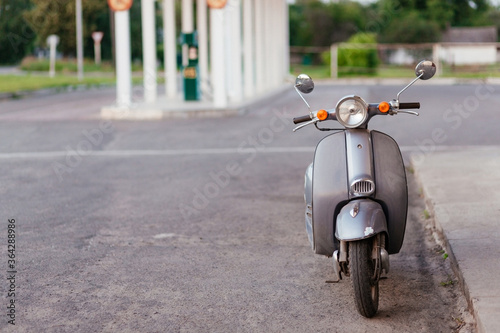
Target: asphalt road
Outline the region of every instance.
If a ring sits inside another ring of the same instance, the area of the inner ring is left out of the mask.
[[[226,118],[149,121],[101,121],[98,116],[100,106],[112,103],[114,95],[110,88],[0,102],[0,188],[1,215],[0,242],[4,253],[0,262],[0,275],[5,282],[8,277],[8,219],[15,219],[15,326],[8,324],[8,315],[0,316],[0,329],[21,332],[97,332],[101,331],[198,332],[452,332],[462,327],[461,333],[471,331],[471,318],[465,310],[466,304],[447,261],[443,259],[424,214],[424,204],[412,175],[408,172],[411,205],[405,242],[401,254],[391,256],[391,273],[381,283],[381,301],[378,315],[372,319],[361,318],[356,312],[349,278],[338,284],[331,283],[332,271],[330,259],[314,255],[309,247],[303,220],[303,174],[313,155],[313,147],[324,134],[311,127],[292,133],[291,117],[306,114],[306,109],[293,89],[267,102],[254,105],[242,116]],[[458,149],[466,145],[499,145],[500,138],[495,127],[500,103],[497,86],[468,85],[442,86],[419,81],[401,100],[422,102],[421,117],[402,115],[375,118],[370,126],[392,135],[400,144],[406,157],[411,153],[424,156],[437,149]],[[313,109],[334,107],[339,97],[354,93],[371,102],[393,99],[399,87],[385,86],[319,86],[308,98]],[[13,284],[0,283],[2,294],[6,295]]]

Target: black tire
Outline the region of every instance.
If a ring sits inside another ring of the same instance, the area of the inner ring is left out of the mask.
[[[349,243],[349,254],[350,276],[354,291],[356,307],[361,315],[365,317],[370,318],[374,316],[378,310],[379,296],[379,289],[378,280],[374,278],[375,262],[371,257],[373,243],[373,239],[366,239]]]

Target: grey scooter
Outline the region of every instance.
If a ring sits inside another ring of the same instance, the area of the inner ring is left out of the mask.
[[[297,77],[295,85],[296,90],[309,108],[309,114],[293,120],[295,124],[302,123],[294,131],[313,123],[319,130],[331,130],[335,132],[323,138],[317,145],[313,161],[306,171],[305,178],[306,228],[309,240],[315,253],[333,258],[336,283],[342,278],[342,273],[351,278],[357,308],[360,314],[366,317],[373,317],[378,310],[379,292],[379,280],[383,271],[389,272],[389,255],[400,252],[405,232],[408,202],[406,177],[404,165],[398,145],[391,137],[381,132],[367,129],[367,125],[371,118],[378,115],[395,115],[399,113],[418,115],[416,112],[403,110],[420,108],[420,103],[403,103],[399,102],[401,93],[417,81],[430,79],[437,71],[434,63],[424,60],[417,65],[415,71],[417,77],[397,94],[397,98],[389,102],[369,104],[357,96],[346,96],[339,101],[335,109],[312,111],[301,93],[310,93],[314,88],[314,83],[309,76],[302,74]],[[336,120],[346,128],[341,129],[319,128],[318,123],[326,120]]]

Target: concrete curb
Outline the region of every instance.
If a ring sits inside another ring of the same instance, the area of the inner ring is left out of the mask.
[[[498,190],[500,183],[500,147],[469,147],[459,151],[438,152],[428,155],[423,163],[415,163],[412,157],[411,164],[415,170],[417,181],[421,185],[428,209],[434,217],[435,228],[440,233],[453,268],[475,318],[478,332],[497,332],[500,325],[500,281],[497,277],[500,272],[500,246],[500,232],[498,226],[500,207],[500,194]]]
[[[418,172],[415,172],[415,177],[418,183],[422,189],[426,207],[430,215],[434,217],[433,221],[433,225],[438,233],[439,240],[445,251],[448,256],[448,258],[451,262],[451,266],[453,270],[459,281],[460,286],[462,291],[466,298],[469,305],[469,309],[473,311],[474,317],[476,320],[476,324],[478,327],[478,314],[474,307],[474,303],[469,291],[468,287],[466,283],[458,261],[455,255],[448,239],[441,223],[440,224],[441,217],[440,219],[439,213],[436,213],[436,209],[434,204],[426,188],[421,179]],[[479,330],[479,332],[487,332],[483,330]],[[411,163],[413,167],[413,160]]]
[[[203,118],[234,116],[241,114],[243,112],[238,108],[212,108],[209,106],[199,106],[194,108],[180,107],[176,109],[163,109],[160,107],[148,105],[137,105],[137,104],[129,107],[109,106],[102,107],[100,115],[102,119],[115,120],[149,120],[172,119]]]
[[[114,105],[106,106],[101,109],[101,118],[111,120],[148,120],[171,119],[202,118],[225,117],[236,116],[244,114],[250,105],[264,102],[280,94],[293,87],[291,83],[287,83],[269,92],[261,94],[253,98],[247,99],[239,103],[231,103],[225,108],[215,107],[211,101],[198,101],[188,102],[181,100],[172,101],[165,98],[159,98],[157,102],[153,104],[148,104],[142,103],[134,104],[129,107],[121,107]]]

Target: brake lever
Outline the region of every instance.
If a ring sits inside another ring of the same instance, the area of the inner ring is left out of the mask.
[[[300,129],[304,127],[312,124],[316,124],[319,120],[319,119],[315,117],[315,118],[310,121],[307,122],[300,125],[293,129],[293,132],[295,132]]]
[[[419,116],[419,113],[414,111],[398,110],[397,113],[404,113],[412,115]]]

